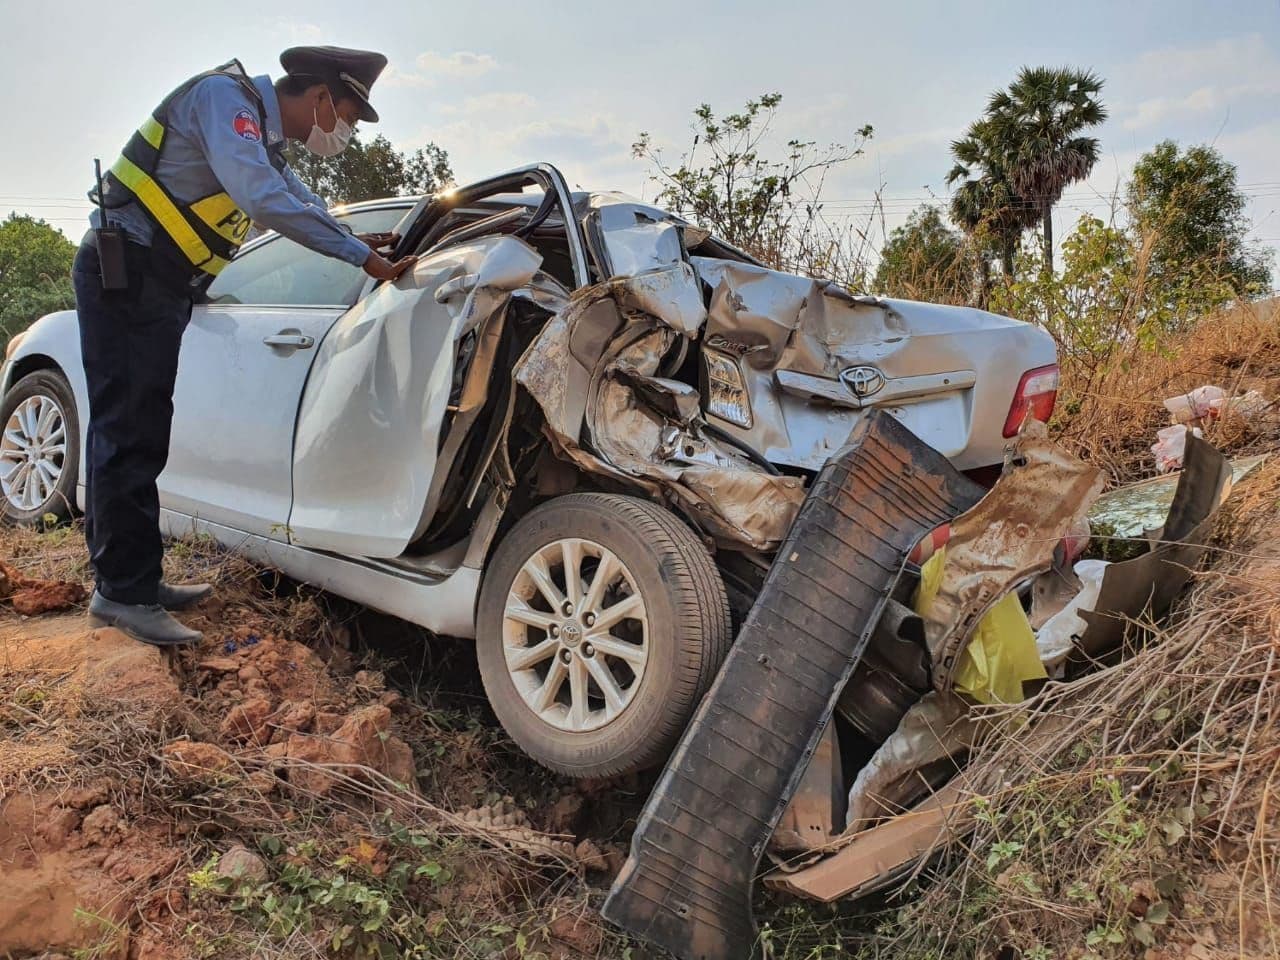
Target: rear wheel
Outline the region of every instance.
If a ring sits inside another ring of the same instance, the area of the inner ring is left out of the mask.
[[[11,388],[0,403],[0,423],[4,424],[0,442],[0,511],[8,521],[23,524],[33,524],[50,514],[59,519],[68,519],[73,512],[78,474],[79,442],[79,424],[71,388],[61,373],[53,370],[42,370],[26,375]]]
[[[709,553],[688,528],[667,510],[637,498],[603,494],[573,494],[543,504],[516,525],[499,545],[489,565],[480,597],[477,650],[481,673],[491,705],[511,738],[539,763],[571,777],[608,776],[656,765],[668,755],[713,679],[732,639],[724,586]]]

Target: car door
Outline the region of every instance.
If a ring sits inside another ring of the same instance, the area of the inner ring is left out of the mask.
[[[174,398],[174,415],[168,465],[157,482],[163,507],[268,538],[284,540],[292,495],[291,456],[294,426],[300,398],[317,346],[336,319],[348,310],[364,279],[360,268],[309,250],[281,236],[272,235],[245,249],[222,273],[208,291],[208,302],[196,305],[183,339]],[[409,208],[407,204],[339,214],[355,233],[390,231]]]
[[[335,324],[323,343],[299,410],[294,453],[295,492],[289,527],[295,544],[352,555],[392,558],[401,554],[421,525],[440,446],[460,337],[489,317],[510,293],[530,282],[542,259],[536,251],[516,238],[488,236],[424,256],[410,274],[380,288]]]
[[[404,246],[426,251],[413,271],[392,284],[384,284],[336,323],[327,335],[301,401],[294,444],[294,503],[288,527],[296,545],[350,555],[394,559],[422,533],[434,507],[430,498],[448,407],[460,337],[500,309],[504,299],[529,284],[543,259],[540,253],[519,238],[485,233],[481,223],[473,224],[480,234],[466,239],[450,231],[452,214],[491,198],[490,211],[512,207],[513,196],[529,186],[540,192],[525,208],[536,221],[535,207],[547,215],[558,210],[574,288],[587,284],[589,275],[585,247],[567,184],[555,167],[539,164],[511,171],[438,197],[407,230]]]

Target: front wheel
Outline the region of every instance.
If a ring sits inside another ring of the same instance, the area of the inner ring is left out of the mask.
[[[732,639],[724,585],[708,551],[676,516],[650,502],[626,496],[585,493],[565,496],[541,505],[518,523],[499,544],[488,567],[479,600],[477,653],[480,671],[490,703],[507,733],[530,757],[559,773],[577,777],[609,776],[657,765],[670,752],[716,673]]]
[[[23,377],[5,395],[0,404],[0,423],[4,424],[0,442],[0,510],[7,521],[20,524],[35,524],[49,514],[60,520],[72,517],[78,474],[79,448],[79,424],[71,388],[61,373],[53,370],[40,370]]]

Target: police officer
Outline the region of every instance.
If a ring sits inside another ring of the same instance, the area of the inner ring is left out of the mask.
[[[170,585],[162,581],[157,479],[167,459],[180,340],[194,303],[235,253],[254,221],[320,253],[357,265],[379,280],[395,280],[416,258],[390,262],[376,251],[395,239],[385,235],[356,236],[340,225],[288,167],[281,152],[290,138],[320,156],[335,156],[347,145],[357,121],[376,122],[379,117],[369,102],[370,88],[388,61],[381,54],[333,47],[295,47],[280,55],[285,75],[273,83],[267,76],[249,77],[237,60],[193,77],[168,95],[130,140],[93,197],[100,204],[74,262],[73,275],[88,396],[86,536],[97,582],[88,610],[95,625],[115,625],[141,641],[160,646],[194,643],[201,637],[168,613],[195,603],[212,592],[208,584]]]

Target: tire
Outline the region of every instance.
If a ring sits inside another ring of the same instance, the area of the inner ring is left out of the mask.
[[[74,396],[66,379],[58,370],[46,369],[27,374],[11,388],[0,403],[0,496],[0,514],[11,523],[30,525],[39,523],[49,514],[62,521],[73,517],[79,470],[80,429]],[[32,433],[38,445],[32,450]]]
[[[493,554],[481,590],[477,623],[477,657],[488,700],[508,735],[536,762],[570,777],[608,777],[654,766],[666,759],[713,679],[733,640],[724,585],[708,551],[676,516],[647,501],[618,495],[583,493],[564,496],[539,506],[512,528]],[[563,598],[568,599],[564,571],[578,568],[578,614],[550,616],[552,601],[530,571],[540,567]],[[592,603],[596,575],[608,563],[603,595]],[[601,682],[602,669],[614,680],[612,701]],[[631,615],[609,624],[625,608]],[[578,688],[573,673],[585,678]]]

